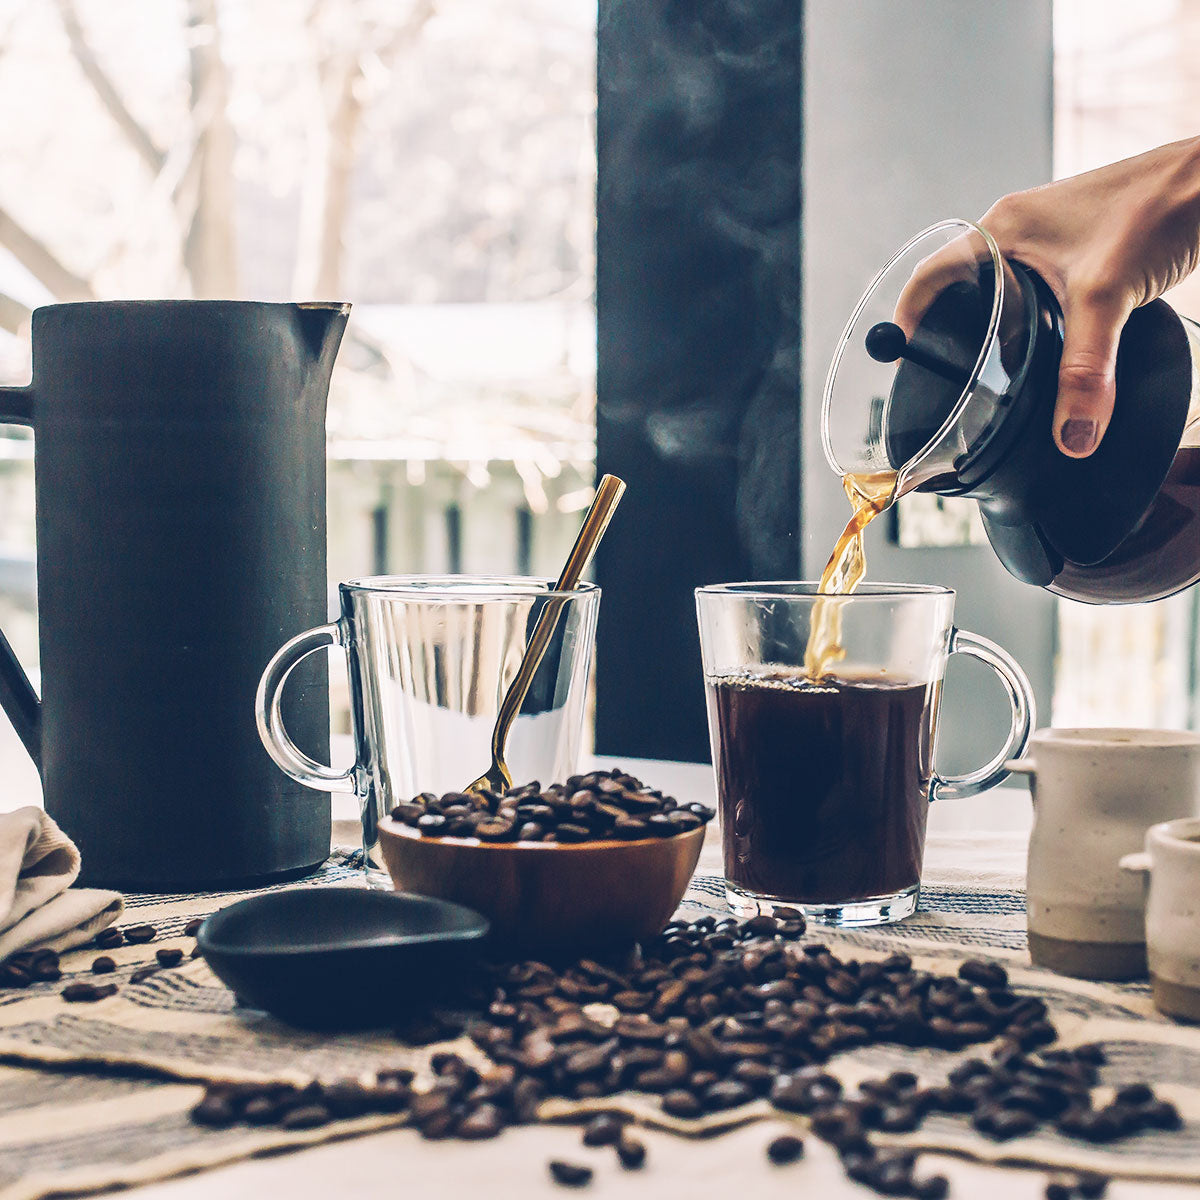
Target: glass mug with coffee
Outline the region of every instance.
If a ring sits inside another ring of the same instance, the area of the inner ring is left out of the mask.
[[[848,927],[897,921],[916,910],[929,800],[974,796],[1008,777],[1004,762],[1023,753],[1033,727],[1034,701],[1030,684],[1018,664],[995,643],[953,627],[954,592],[939,586],[864,584],[852,595],[821,595],[815,582],[717,584],[696,591],[712,750],[719,798],[727,896],[733,910],[745,915],[790,905],[819,921]],[[1011,726],[1006,744],[988,764],[963,776],[940,776],[932,767],[945,662],[951,653],[967,653],[994,668],[1011,702]],[[809,639],[836,647],[815,665]]]

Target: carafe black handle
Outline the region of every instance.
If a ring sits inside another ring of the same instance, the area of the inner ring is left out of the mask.
[[[0,631],[0,706],[10,719],[20,739],[40,769],[40,750],[41,706],[37,694],[2,631]],[[33,386],[18,387],[0,387],[0,423],[33,426]]]

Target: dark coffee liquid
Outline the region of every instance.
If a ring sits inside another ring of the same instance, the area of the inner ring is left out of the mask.
[[[1101,563],[1085,567],[1068,562],[1049,587],[1052,591],[1071,598],[1102,603],[1150,601],[1169,596],[1200,580],[1200,447],[1179,448],[1161,488],[1139,526]]]
[[[730,884],[756,894],[813,904],[845,902],[889,895],[917,885],[921,872],[932,758],[933,729],[925,714],[936,711],[936,684],[893,683],[827,676],[816,684],[797,670],[768,670],[709,679],[707,686],[724,835],[725,873]]]

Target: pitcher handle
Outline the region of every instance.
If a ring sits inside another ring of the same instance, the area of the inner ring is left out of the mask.
[[[983,767],[962,775],[942,776],[934,772],[931,783],[930,800],[964,798],[978,794],[1003,782],[1012,773],[1011,760],[1019,759],[1026,751],[1034,724],[1035,702],[1032,688],[1022,669],[1012,657],[998,645],[976,634],[954,628],[950,632],[948,653],[962,653],[983,661],[995,671],[1005,688],[1012,711],[1009,735],[1004,748]]]
[[[0,631],[0,706],[9,718],[20,740],[40,770],[40,746],[41,708],[38,696],[4,634]],[[0,387],[0,423],[33,426],[33,387],[29,386]]]
[[[346,648],[347,642],[342,622],[334,622],[309,629],[290,639],[273,656],[261,676],[256,695],[256,723],[263,745],[274,762],[292,779],[318,790],[355,792],[356,767],[352,766],[341,771],[312,759],[296,746],[284,726],[281,705],[283,687],[290,672],[308,655],[330,646]]]

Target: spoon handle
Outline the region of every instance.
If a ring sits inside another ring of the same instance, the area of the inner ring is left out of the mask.
[[[535,674],[546,652],[558,621],[564,601],[560,598],[551,598],[545,604],[535,625],[517,674],[505,693],[493,731],[492,742],[493,762],[503,763],[506,743],[511,724],[524,701]],[[596,495],[585,517],[578,535],[555,586],[556,591],[568,591],[575,587],[591,559],[625,491],[626,483],[614,476],[605,474],[598,485]]]
[[[556,590],[560,591],[573,589],[579,581],[606,530],[626,488],[625,482],[607,473],[601,479],[594,499],[586,515],[571,551],[556,584]]]

